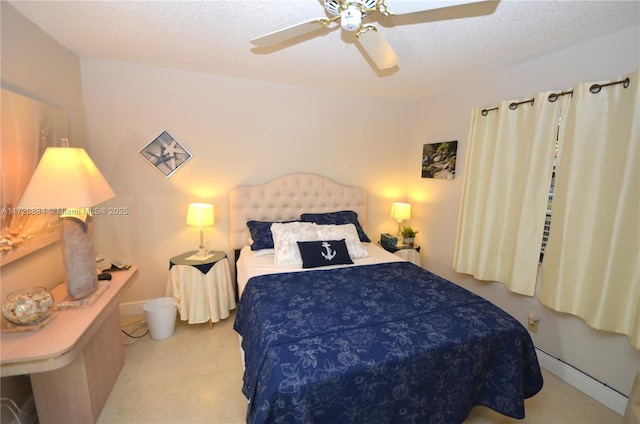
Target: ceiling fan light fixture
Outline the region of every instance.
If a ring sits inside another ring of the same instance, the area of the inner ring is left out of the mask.
[[[373,24],[362,23],[372,14],[379,14],[385,16],[414,13],[485,1],[493,1],[497,3],[502,0],[323,0],[326,13],[330,18],[318,18],[298,24],[255,38],[250,42],[259,47],[267,47],[281,44],[305,35],[314,33],[319,34],[319,29],[328,28],[340,19],[341,29],[353,33],[362,53],[367,55],[378,69],[389,69],[398,65],[399,60],[391,46]]]
[[[350,32],[354,32],[360,28],[362,20],[362,11],[356,4],[350,4],[340,12],[341,20],[341,25],[343,29]]]

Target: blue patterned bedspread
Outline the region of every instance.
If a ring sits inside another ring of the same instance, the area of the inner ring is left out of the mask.
[[[510,315],[486,300],[411,263],[399,262],[363,266],[259,276],[250,280],[241,298],[234,327],[241,336],[245,356],[244,393],[249,400],[247,423],[459,423],[465,420],[474,405],[483,405],[514,418],[524,418],[524,399],[534,395],[542,388],[542,377],[532,341],[526,329]]]

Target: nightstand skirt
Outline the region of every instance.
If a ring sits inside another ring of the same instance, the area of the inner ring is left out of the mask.
[[[175,298],[181,320],[193,324],[208,322],[214,323],[230,316],[230,311],[236,307],[235,296],[227,257],[214,264],[212,268],[205,274],[193,265],[175,265],[171,267],[167,284],[166,294]]]

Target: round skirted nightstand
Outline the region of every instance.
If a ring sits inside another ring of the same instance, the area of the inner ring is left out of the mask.
[[[418,266],[421,266],[420,251],[420,246],[416,244],[410,245],[398,245],[394,247],[386,246],[380,243],[378,244],[388,251]]]
[[[207,256],[201,257],[196,256],[197,252],[192,251],[170,258],[170,270],[166,290],[166,294],[175,298],[181,320],[186,321],[190,324],[209,322],[210,328],[216,322],[229,316],[229,311],[236,307],[235,294],[229,268],[227,255],[220,251],[209,251]]]

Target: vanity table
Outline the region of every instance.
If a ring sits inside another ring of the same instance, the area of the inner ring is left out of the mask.
[[[39,422],[43,424],[52,423],[95,423],[124,364],[124,351],[122,346],[119,301],[138,274],[138,267],[132,266],[129,270],[113,272],[105,290],[90,306],[81,306],[54,311],[51,321],[37,331],[1,332],[0,368],[2,377],[26,374],[30,375]],[[56,305],[64,300],[67,294],[65,284],[60,284],[51,291]]]

